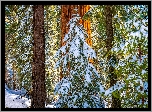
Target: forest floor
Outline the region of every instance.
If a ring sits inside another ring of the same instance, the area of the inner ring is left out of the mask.
[[[20,90],[10,90],[5,84],[5,108],[29,108],[31,104],[31,99],[30,99],[24,97],[20,97],[22,96],[18,94],[22,91]],[[54,108],[54,105],[52,103],[47,105],[46,104],[45,108]]]

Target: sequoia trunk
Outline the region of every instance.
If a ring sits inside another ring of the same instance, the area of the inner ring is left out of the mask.
[[[86,39],[86,41],[88,44],[88,45],[92,46],[91,32],[90,25],[90,21],[88,20],[82,20],[82,18],[86,12],[90,9],[90,6],[88,5],[62,5],[61,8],[61,37],[62,35],[61,42],[61,46],[65,45],[65,42],[63,42],[64,37],[67,32],[68,32],[69,28],[68,29],[67,24],[72,17],[72,14],[78,13],[80,16],[81,17],[80,22],[84,27],[85,28],[87,32],[89,37]],[[60,76],[60,80],[61,80],[63,76],[62,71],[62,67],[61,69]],[[75,9],[78,9],[78,11],[73,10]],[[91,58],[90,61],[91,62],[92,62]]]

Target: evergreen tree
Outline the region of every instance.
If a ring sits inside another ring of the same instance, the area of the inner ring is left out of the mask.
[[[65,45],[65,44],[64,40],[63,42],[65,34],[67,33],[69,29],[68,30],[67,24],[72,17],[72,14],[77,13],[78,13],[81,18],[80,18],[79,22],[82,24],[86,31],[88,35],[88,38],[86,38],[86,41],[89,46],[92,46],[91,31],[90,23],[91,24],[89,19],[85,20],[81,19],[90,8],[90,5],[61,5],[61,39],[60,44],[61,46]],[[60,71],[60,78],[61,80],[63,76],[62,72],[62,68]],[[89,59],[89,60],[93,62],[93,60]]]
[[[106,13],[108,13],[107,8],[106,10],[107,5],[99,5],[97,6],[93,6],[90,11],[86,13],[84,18],[90,18],[93,29],[92,34],[100,34],[98,35],[93,35],[94,40],[97,40],[97,44],[93,44],[93,48],[97,48],[97,53],[98,63],[96,63],[98,68],[98,73],[105,77],[103,81],[104,86],[109,94],[109,89],[111,94],[105,95],[104,98],[105,102],[108,102],[106,107],[112,107],[112,103],[115,105],[120,104],[119,100],[121,100],[121,108],[127,108],[138,107],[143,108],[148,107],[147,99],[148,93],[144,94],[146,93],[142,92],[147,90],[143,89],[149,87],[146,83],[145,78],[147,81],[148,71],[146,71],[148,59],[147,55],[148,51],[147,46],[148,38],[147,40],[148,34],[148,5],[114,5],[111,7],[112,13],[113,38],[111,50],[107,49],[106,45],[110,45],[111,44],[106,44],[106,40],[112,40],[112,38],[105,33],[110,32],[110,27],[108,30],[107,27],[112,25],[106,24],[106,20],[109,22],[111,21],[108,18],[106,19]],[[124,83],[123,88],[118,90],[113,87],[116,85],[113,81],[113,75],[118,82]],[[141,62],[141,57],[140,44],[142,41],[143,45],[143,58]],[[111,100],[113,95],[116,100],[118,97],[118,102]],[[110,71],[109,71],[111,67],[115,71]],[[108,33],[108,35],[112,34],[112,33]],[[114,65],[113,67],[110,65]],[[114,74],[112,75],[109,74]],[[141,100],[142,97],[142,102]],[[140,104],[139,102],[140,99]]]
[[[55,68],[62,67],[62,71],[64,76],[60,82],[58,82],[55,88],[55,94],[59,94],[59,98],[55,104],[56,108],[104,108],[104,105],[98,93],[100,92],[101,93],[105,91],[99,81],[100,77],[97,72],[94,66],[90,63],[88,59],[92,58],[90,59],[96,58],[96,55],[93,49],[85,42],[85,38],[88,36],[83,27],[83,25],[79,24],[79,22],[80,16],[77,14],[73,14],[73,18],[71,19],[67,25],[70,27],[68,33],[65,35],[64,40],[66,44],[59,49],[56,54],[55,57],[59,59],[56,63]]]

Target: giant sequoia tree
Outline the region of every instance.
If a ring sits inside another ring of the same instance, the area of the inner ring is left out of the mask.
[[[79,22],[83,25],[88,34],[88,38],[86,38],[86,43],[87,41],[88,45],[92,46],[91,34],[90,25],[90,21],[88,20],[83,20],[82,18],[85,14],[90,8],[90,6],[88,5],[62,5],[61,8],[61,38],[62,36],[61,41],[61,46],[65,45],[65,42],[63,40],[66,33],[68,32],[69,28],[68,29],[67,24],[72,17],[72,14],[77,13],[79,14],[81,18]],[[60,77],[60,81],[61,80],[63,76],[62,69],[61,67]],[[92,60],[90,59],[88,60],[92,62]]]
[[[45,52],[45,46],[44,29],[44,6],[42,5],[34,5],[33,8],[34,13],[33,18],[33,24],[34,36],[33,34],[34,44],[33,62],[32,71],[32,87],[33,87],[31,103],[31,108],[45,108],[46,93],[45,84]]]

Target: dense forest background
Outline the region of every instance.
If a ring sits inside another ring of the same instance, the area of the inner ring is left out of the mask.
[[[54,58],[56,51],[66,44],[63,42],[65,35],[69,30],[66,25],[74,13],[78,13],[81,17],[80,21],[88,35],[86,39],[87,44],[96,52],[96,58],[89,59],[89,61],[96,69],[100,77],[98,80],[103,86],[105,93],[100,94],[105,103],[105,108],[148,108],[148,5],[77,5],[45,5],[40,7],[31,5],[6,5],[5,8],[5,84],[12,90],[19,89],[17,90],[25,89],[32,100],[32,105],[36,104],[33,94],[39,91],[44,91],[39,93],[40,95],[44,95],[42,102],[42,104],[38,104],[41,108],[44,102],[50,103],[57,100],[58,95],[54,93],[55,86],[62,78],[68,74],[63,71],[63,65],[56,69],[54,67],[58,59]],[[43,89],[38,90],[35,84],[41,85]],[[37,77],[41,80],[34,82]],[[42,56],[45,59],[40,60]],[[39,47],[39,51],[35,50]],[[39,37],[35,36],[39,34]],[[36,108],[37,106],[33,107],[31,108]],[[44,84],[42,84],[44,79]]]

